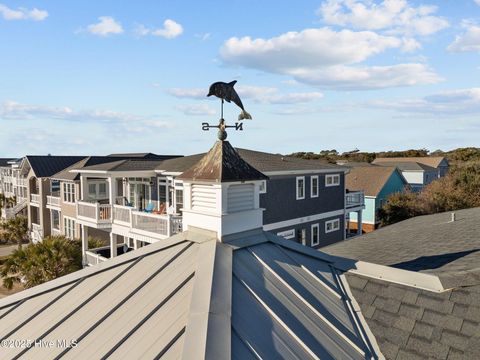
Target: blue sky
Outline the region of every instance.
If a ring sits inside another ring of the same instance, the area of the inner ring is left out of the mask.
[[[189,154],[207,150],[215,139],[215,132],[201,132],[201,122],[217,123],[219,116],[219,100],[205,97],[211,82],[238,80],[236,87],[246,108],[254,119],[245,123],[243,132],[229,131],[229,140],[235,146],[271,152],[318,151],[323,149],[379,151],[426,147],[431,150],[480,145],[480,0],[413,1],[399,0],[376,1],[344,0],[310,1],[144,1],[127,2],[111,1],[0,1],[0,157],[30,154],[105,154],[113,152],[146,151],[161,153]],[[233,122],[240,112],[236,105],[226,105],[225,120]]]

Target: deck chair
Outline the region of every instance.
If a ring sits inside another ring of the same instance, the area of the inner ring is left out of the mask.
[[[144,210],[144,212],[151,213],[152,213],[155,207],[156,206],[152,203],[148,203],[148,204]]]

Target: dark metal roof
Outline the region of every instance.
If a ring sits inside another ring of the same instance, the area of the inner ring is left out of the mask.
[[[14,159],[10,158],[0,158],[0,166],[2,167],[9,166],[8,162]]]
[[[151,170],[153,172],[156,167],[163,161],[161,160],[132,159],[112,161],[111,157],[109,162],[89,166],[85,166],[82,170],[105,171],[147,171]]]
[[[60,180],[66,180],[75,181],[80,179],[80,173],[71,172],[71,170],[80,169],[91,166],[104,164],[111,163],[115,161],[113,158],[105,156],[90,156],[83,159],[69,167],[59,172],[52,176],[52,178]]]
[[[162,155],[151,153],[118,153],[116,154],[110,154],[106,156],[111,157],[127,159],[130,159],[139,158],[147,160],[163,160],[180,157],[183,155]]]
[[[183,180],[213,181],[214,182],[226,182],[252,180],[259,180],[268,179],[268,177],[246,162],[230,144],[228,141],[217,141],[209,152],[194,165],[177,178]]]
[[[85,156],[58,156],[48,155],[44,156],[32,155],[27,155],[26,158],[32,169],[34,173],[37,178],[50,177],[55,174],[64,169],[85,158]]]

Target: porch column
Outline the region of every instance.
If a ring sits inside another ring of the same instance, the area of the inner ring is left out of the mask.
[[[111,258],[117,256],[117,234],[115,234],[111,232],[110,235],[110,244]]]
[[[86,265],[86,252],[88,249],[88,227],[85,225],[81,225],[81,230],[82,254],[82,261],[83,265]]]
[[[138,240],[134,239],[133,240],[134,250],[137,250],[139,248],[138,244]]]
[[[358,235],[362,235],[362,210],[358,210],[360,211],[357,211],[357,233]]]
[[[85,176],[81,175],[80,178],[81,178],[80,187],[80,200],[85,200],[89,197],[87,195],[88,193],[88,188],[87,179],[89,179]]]

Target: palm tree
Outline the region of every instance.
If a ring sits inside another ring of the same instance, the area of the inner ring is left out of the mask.
[[[68,239],[63,236],[50,236],[43,239],[43,241],[35,244],[30,244],[26,247],[15,250],[3,263],[0,267],[0,274],[3,278],[3,286],[9,289],[13,287],[14,283],[19,283],[27,288],[32,287],[78,270],[82,268],[81,242],[77,241],[73,241]]]
[[[10,242],[14,242],[18,244],[19,249],[21,249],[22,245],[28,238],[28,222],[26,216],[17,216],[5,221],[0,223],[0,227],[3,231],[3,236],[6,240]]]

